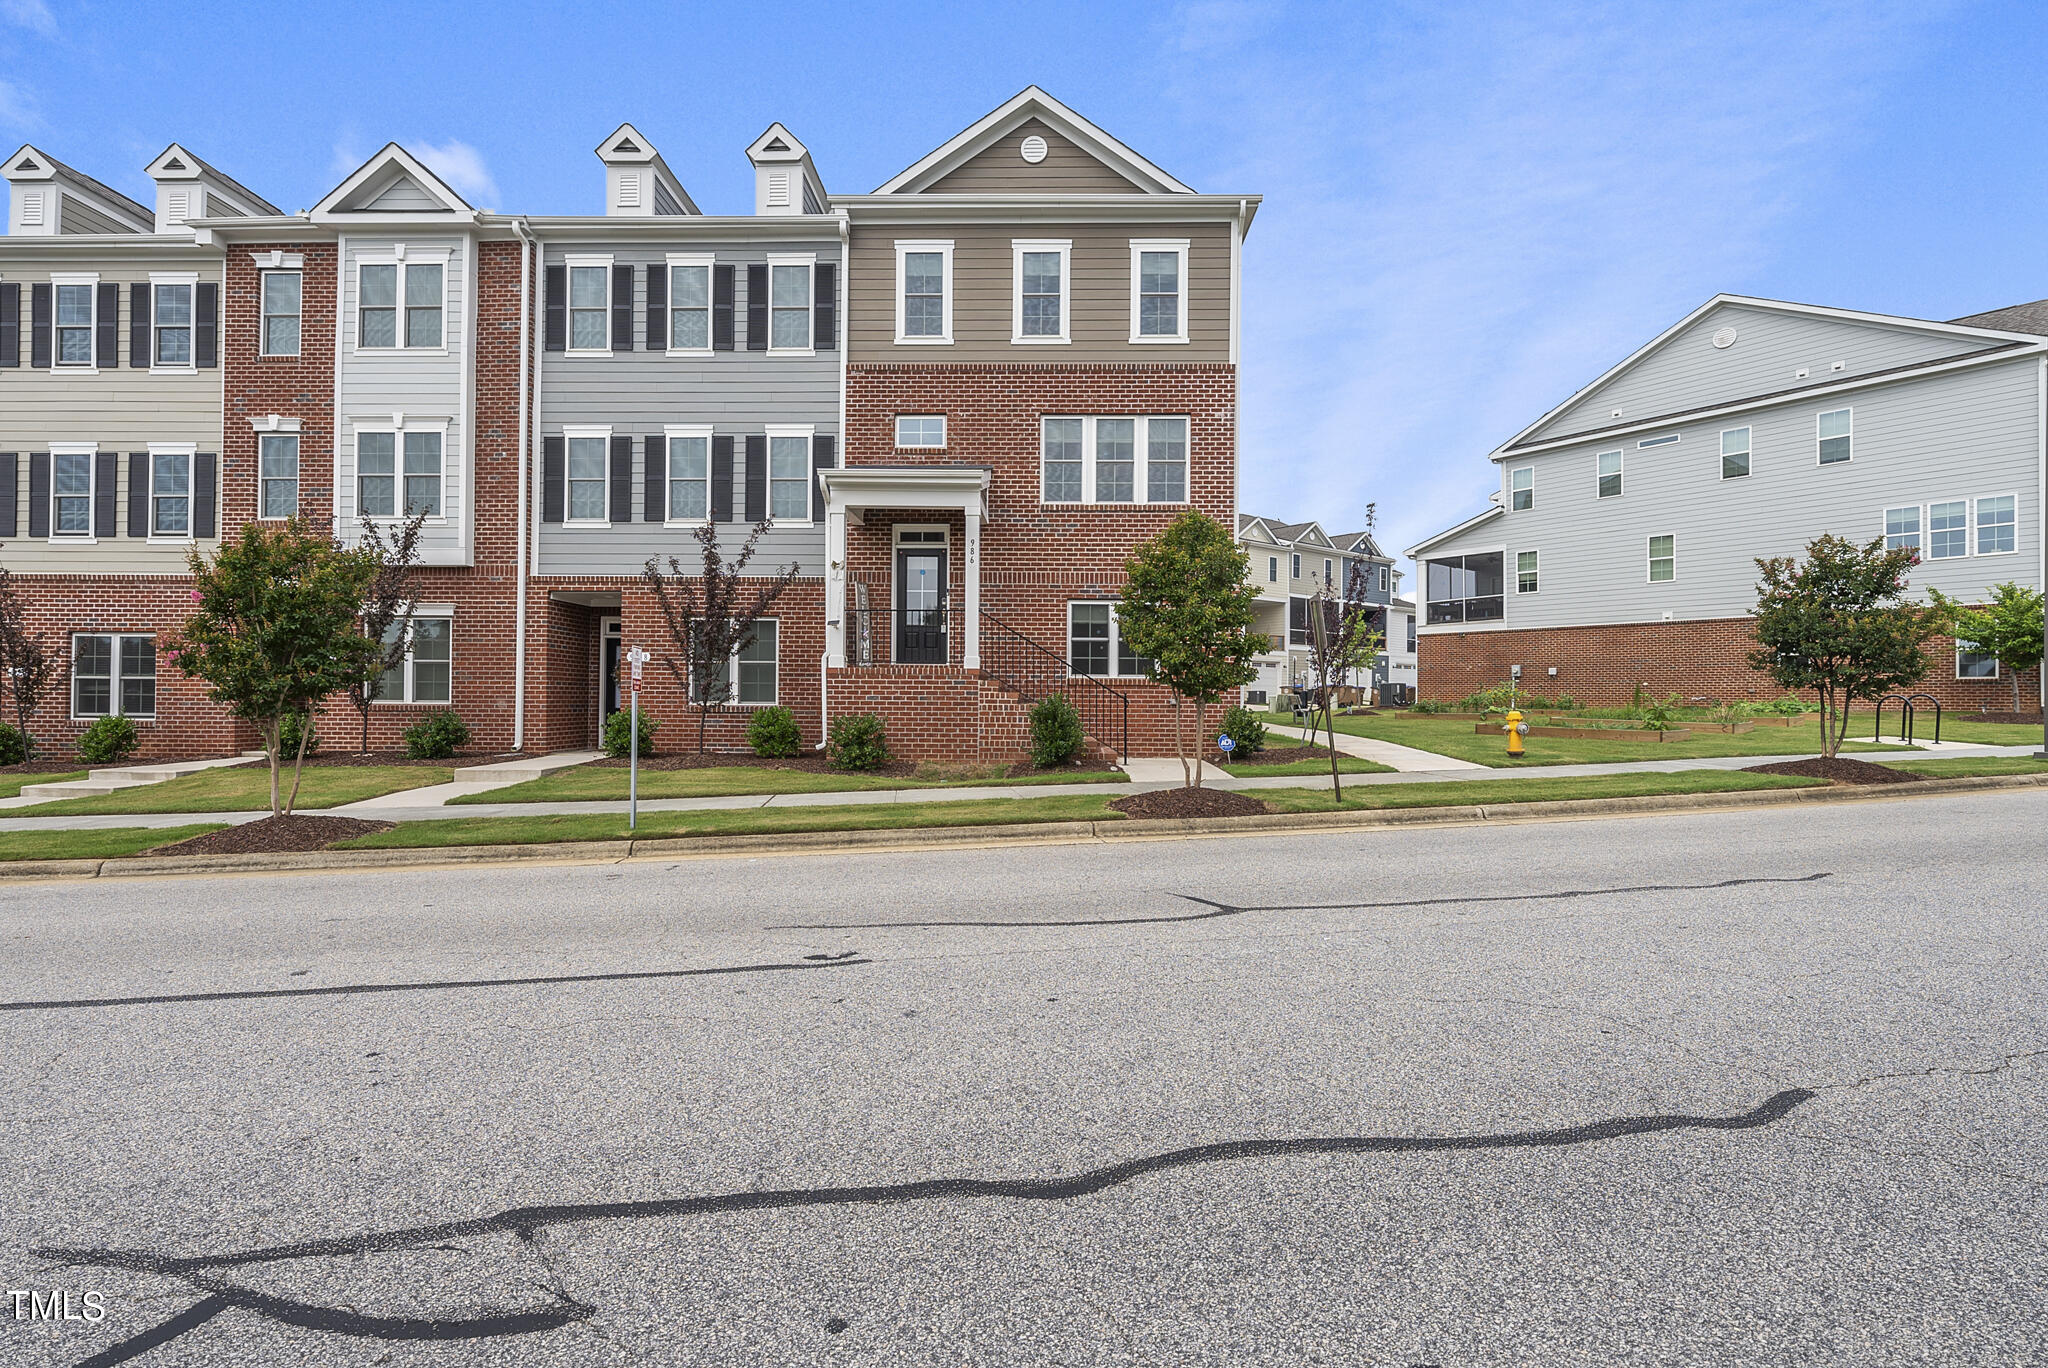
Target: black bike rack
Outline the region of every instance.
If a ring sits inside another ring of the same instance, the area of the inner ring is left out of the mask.
[[[1933,708],[1935,721],[1934,744],[1940,743],[1942,705],[1932,696],[1922,692],[1910,695],[1896,694],[1885,695],[1878,703],[1874,721],[1873,742],[1881,741],[1882,719],[1886,705],[1896,701],[1900,706],[1900,743],[1913,744],[1915,737],[1916,702],[1923,701]]]

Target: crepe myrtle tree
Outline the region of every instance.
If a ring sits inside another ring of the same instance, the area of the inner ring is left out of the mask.
[[[294,518],[276,526],[253,522],[209,560],[195,548],[189,554],[194,610],[170,640],[165,656],[185,675],[205,682],[210,697],[256,725],[268,751],[272,816],[289,816],[298,792],[310,726],[300,727],[289,793],[280,797],[280,732],[286,717],[309,717],[322,698],[359,680],[380,648],[357,629],[365,595],[377,573],[378,561],[368,551],[343,547],[326,534]]]
[[[1993,586],[1991,601],[1980,607],[1968,607],[1930,587],[1929,594],[1941,616],[1944,630],[1960,644],[1966,643],[1976,651],[1995,656],[2010,680],[2013,713],[2021,712],[2020,674],[2041,664],[2044,652],[2044,596],[2041,592],[2011,581]]]
[[[1918,552],[1905,548],[1887,550],[1881,537],[1863,545],[1826,533],[1808,544],[1804,557],[1757,559],[1761,577],[1754,617],[1757,647],[1748,662],[1786,689],[1815,689],[1820,694],[1823,757],[1834,759],[1846,732],[1850,708],[1856,700],[1873,700],[1922,678],[1928,665],[1924,642],[1941,627],[1941,610],[1907,600],[1907,575],[1918,562]]]
[[[360,616],[361,633],[377,649],[365,657],[363,672],[348,685],[348,698],[360,717],[359,751],[368,753],[371,709],[382,696],[386,673],[403,665],[417,596],[420,534],[426,515],[422,511],[390,527],[388,532],[369,516],[362,517],[358,549],[373,558],[377,569],[365,595]]]
[[[1189,509],[1156,536],[1138,546],[1125,564],[1127,579],[1117,610],[1118,630],[1125,645],[1137,656],[1151,658],[1150,677],[1172,689],[1177,712],[1185,701],[1193,704],[1197,741],[1191,770],[1180,724],[1174,727],[1176,750],[1188,788],[1201,785],[1206,708],[1226,692],[1251,682],[1258,674],[1252,659],[1269,648],[1266,637],[1252,630],[1258,593],[1247,576],[1248,553],[1220,522]]]
[[[34,759],[35,747],[28,719],[43,700],[56,676],[57,659],[40,633],[28,629],[24,605],[13,586],[11,571],[0,565],[0,686],[8,691],[28,759]]]
[[[1353,671],[1365,671],[1368,678],[1384,637],[1375,626],[1369,605],[1358,599],[1340,597],[1329,584],[1322,584],[1310,597],[1307,605],[1309,616],[1309,664],[1328,737],[1333,788],[1337,803],[1342,802],[1339,760],[1334,727],[1334,694],[1337,686],[1347,681]],[[1312,717],[1308,735],[1312,741],[1315,731]]]
[[[669,556],[665,573],[656,557],[647,559],[641,575],[661,613],[671,648],[662,661],[678,685],[699,704],[698,754],[705,753],[708,716],[713,706],[729,700],[727,663],[736,652],[752,642],[758,624],[801,572],[796,561],[748,586],[745,573],[760,540],[773,524],[765,519],[753,527],[738,554],[728,560],[719,544],[718,525],[707,522],[694,530],[699,550],[696,566],[688,571],[677,557]]]

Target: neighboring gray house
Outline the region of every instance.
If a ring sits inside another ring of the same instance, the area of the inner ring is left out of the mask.
[[[1239,541],[1249,556],[1248,576],[1260,594],[1257,628],[1267,635],[1273,649],[1257,659],[1260,676],[1248,689],[1255,702],[1277,702],[1279,691],[1310,677],[1307,599],[1325,584],[1334,584],[1349,599],[1380,607],[1388,604],[1398,583],[1391,563],[1368,532],[1327,535],[1317,522],[1291,523],[1239,514]],[[1374,684],[1387,679],[1385,661],[1374,668]]]
[[[1794,556],[1822,532],[1917,549],[1923,559],[1911,582],[1978,602],[2000,581],[2042,584],[2041,486],[2048,435],[2048,310],[2037,304],[1941,323],[1721,294],[1491,452],[1501,483],[1487,510],[1412,548],[1421,579],[1420,678],[1425,696],[1452,699],[1502,681],[1520,664],[1526,688],[1604,702],[1628,698],[1636,688],[1734,700],[1773,693],[1773,686],[1745,664],[1759,557]],[[1962,649],[1941,659],[1922,685],[1953,706],[2011,706],[1997,663]]]

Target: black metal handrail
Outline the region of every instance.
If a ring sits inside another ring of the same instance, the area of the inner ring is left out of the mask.
[[[1114,752],[1119,761],[1129,756],[1129,698],[1096,676],[1074,673],[1065,656],[1036,642],[1017,629],[984,611],[981,615],[980,668],[1031,705],[1055,694],[1066,697],[1081,718],[1084,733]]]
[[[940,664],[949,662],[954,655],[951,639],[952,618],[949,600],[942,598],[937,607],[905,610],[892,607],[847,608],[846,652],[848,665],[863,667],[904,663]],[[936,628],[944,635],[946,659],[940,661],[906,662],[901,659],[901,645],[897,634],[906,621],[914,628]]]

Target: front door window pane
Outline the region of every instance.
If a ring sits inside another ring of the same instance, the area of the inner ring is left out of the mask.
[[[1135,442],[1135,419],[1099,419],[1096,423],[1096,482],[1095,499],[1100,502],[1131,502],[1134,498]]]

